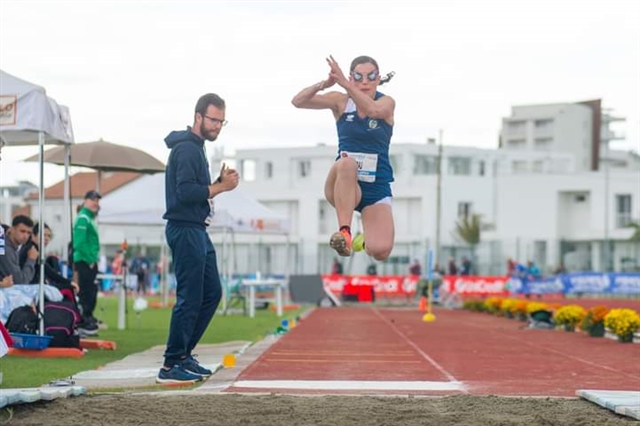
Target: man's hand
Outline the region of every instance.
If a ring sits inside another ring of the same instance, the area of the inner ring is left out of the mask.
[[[31,246],[27,254],[28,259],[35,260],[33,261],[37,260],[39,253],[35,246]]]
[[[224,162],[220,172],[219,180],[220,178],[220,183],[223,187],[225,191],[229,191],[235,189],[239,182],[239,176],[236,170],[228,168]]]
[[[0,280],[0,288],[5,288],[13,286],[14,283],[12,275],[9,275]]]
[[[76,281],[71,281],[71,283],[70,284],[76,294],[79,293],[79,286]]]

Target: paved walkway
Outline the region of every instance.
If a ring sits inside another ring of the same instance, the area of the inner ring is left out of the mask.
[[[115,361],[95,370],[86,371],[76,374],[72,377],[76,385],[82,386],[91,391],[109,388],[124,388],[129,389],[156,386],[155,379],[163,361],[163,353],[166,345],[159,345],[142,352],[129,355],[121,360]],[[218,344],[199,345],[196,352],[199,363],[215,372],[222,368],[222,359],[227,354],[236,354],[237,358],[252,344],[246,341],[234,341]]]

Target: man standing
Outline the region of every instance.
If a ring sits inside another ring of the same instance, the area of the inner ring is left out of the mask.
[[[10,276],[12,276],[14,284],[30,284],[35,274],[35,266],[39,253],[35,247],[30,247],[27,253],[27,257],[22,267],[20,266],[19,255],[19,251],[22,246],[29,241],[34,224],[32,220],[27,216],[23,215],[18,215],[13,218],[11,227],[9,228],[5,242],[5,254],[0,257],[0,279]]]
[[[160,370],[156,379],[157,383],[194,383],[212,374],[211,370],[200,365],[191,353],[204,333],[216,310],[221,298],[221,285],[217,267],[216,253],[206,230],[213,216],[213,198],[223,192],[233,190],[238,184],[238,173],[223,166],[216,181],[212,183],[204,146],[206,140],[215,141],[226,121],[225,116],[225,101],[215,94],[206,94],[196,102],[193,126],[181,131],[173,131],[164,140],[171,151],[165,172],[166,212],[163,217],[167,220],[166,239],[172,252],[174,269],[177,283],[176,294],[176,303],[173,308],[163,366]]]
[[[98,322],[93,313],[96,306],[98,289],[95,282],[98,270],[97,266],[100,247],[98,230],[95,219],[100,207],[101,196],[96,190],[91,190],[86,193],[83,204],[74,223],[73,232],[73,256],[74,268],[78,276],[77,281],[79,285],[79,299],[82,316],[82,320],[78,327],[81,333],[87,335],[95,335],[98,331]]]

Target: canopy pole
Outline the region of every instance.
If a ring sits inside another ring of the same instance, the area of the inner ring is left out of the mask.
[[[44,132],[40,131],[38,134],[39,154],[39,205],[38,217],[39,225],[39,258],[40,262],[39,267],[40,272],[39,279],[39,334],[44,337],[44,277],[45,261],[44,254],[45,250],[44,243],[44,239],[45,229],[43,219],[44,193],[44,147],[45,137]]]
[[[70,181],[69,172],[71,149],[70,144],[65,144],[64,179],[64,200],[63,204],[64,216],[64,231],[65,243],[63,246],[62,273],[63,277],[67,278],[69,265],[68,261],[69,253],[69,244],[72,240],[71,202],[70,191]]]

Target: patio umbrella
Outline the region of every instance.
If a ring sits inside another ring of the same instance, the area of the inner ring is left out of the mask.
[[[153,174],[165,171],[165,165],[154,157],[144,151],[131,147],[100,140],[95,142],[77,143],[71,146],[69,165],[91,168],[98,171],[96,190],[100,191],[99,184],[102,171],[126,171]],[[64,147],[58,147],[44,151],[44,162],[61,165],[65,165],[65,152]],[[38,161],[38,155],[24,159],[28,162]]]

